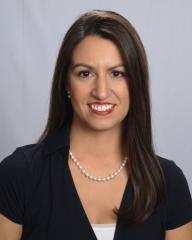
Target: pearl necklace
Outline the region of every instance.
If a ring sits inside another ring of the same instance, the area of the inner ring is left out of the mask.
[[[69,152],[69,156],[75,164],[79,170],[80,170],[82,174],[90,180],[92,180],[98,182],[105,182],[111,180],[115,177],[118,176],[121,171],[124,167],[127,162],[127,158],[125,158],[123,162],[117,170],[111,174],[105,177],[97,177],[92,175],[84,169],[84,168],[78,161],[74,156],[70,150]]]

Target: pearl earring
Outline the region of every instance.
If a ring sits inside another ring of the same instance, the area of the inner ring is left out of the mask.
[[[65,90],[67,91],[67,96],[70,100],[71,97],[70,92],[69,90]]]

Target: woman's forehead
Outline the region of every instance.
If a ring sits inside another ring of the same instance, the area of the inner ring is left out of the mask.
[[[108,67],[112,67],[115,65],[123,65],[123,60],[122,58],[119,50],[115,43],[114,43],[110,40],[106,39],[96,36],[88,36],[79,43],[73,50],[71,62],[73,66],[83,64],[95,67],[102,65],[106,65]]]

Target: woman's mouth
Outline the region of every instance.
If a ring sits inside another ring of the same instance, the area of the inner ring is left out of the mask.
[[[91,111],[91,112],[95,113],[99,115],[106,115],[113,112],[115,105],[116,104],[106,103],[90,103],[92,104],[88,104],[89,108]]]

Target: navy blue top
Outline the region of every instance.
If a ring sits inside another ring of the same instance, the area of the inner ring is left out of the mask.
[[[74,184],[68,164],[69,138],[69,128],[62,128],[50,137],[46,139],[41,143],[24,146],[16,149],[16,151],[6,158],[0,164],[0,212],[8,218],[16,223],[23,224],[23,229],[22,240],[55,240],[66,239],[75,240],[79,239],[88,240],[95,240],[97,239],[84,210]],[[152,215],[141,225],[123,225],[118,218],[115,233],[114,240],[122,240],[126,239],[137,240],[145,239],[150,240],[164,240],[165,229],[174,229],[192,220],[192,202],[188,185],[185,177],[182,171],[173,161],[158,157],[165,176],[167,195],[154,211]],[[121,203],[121,207],[126,207],[133,193],[132,188],[131,179],[129,179],[126,186]]]

